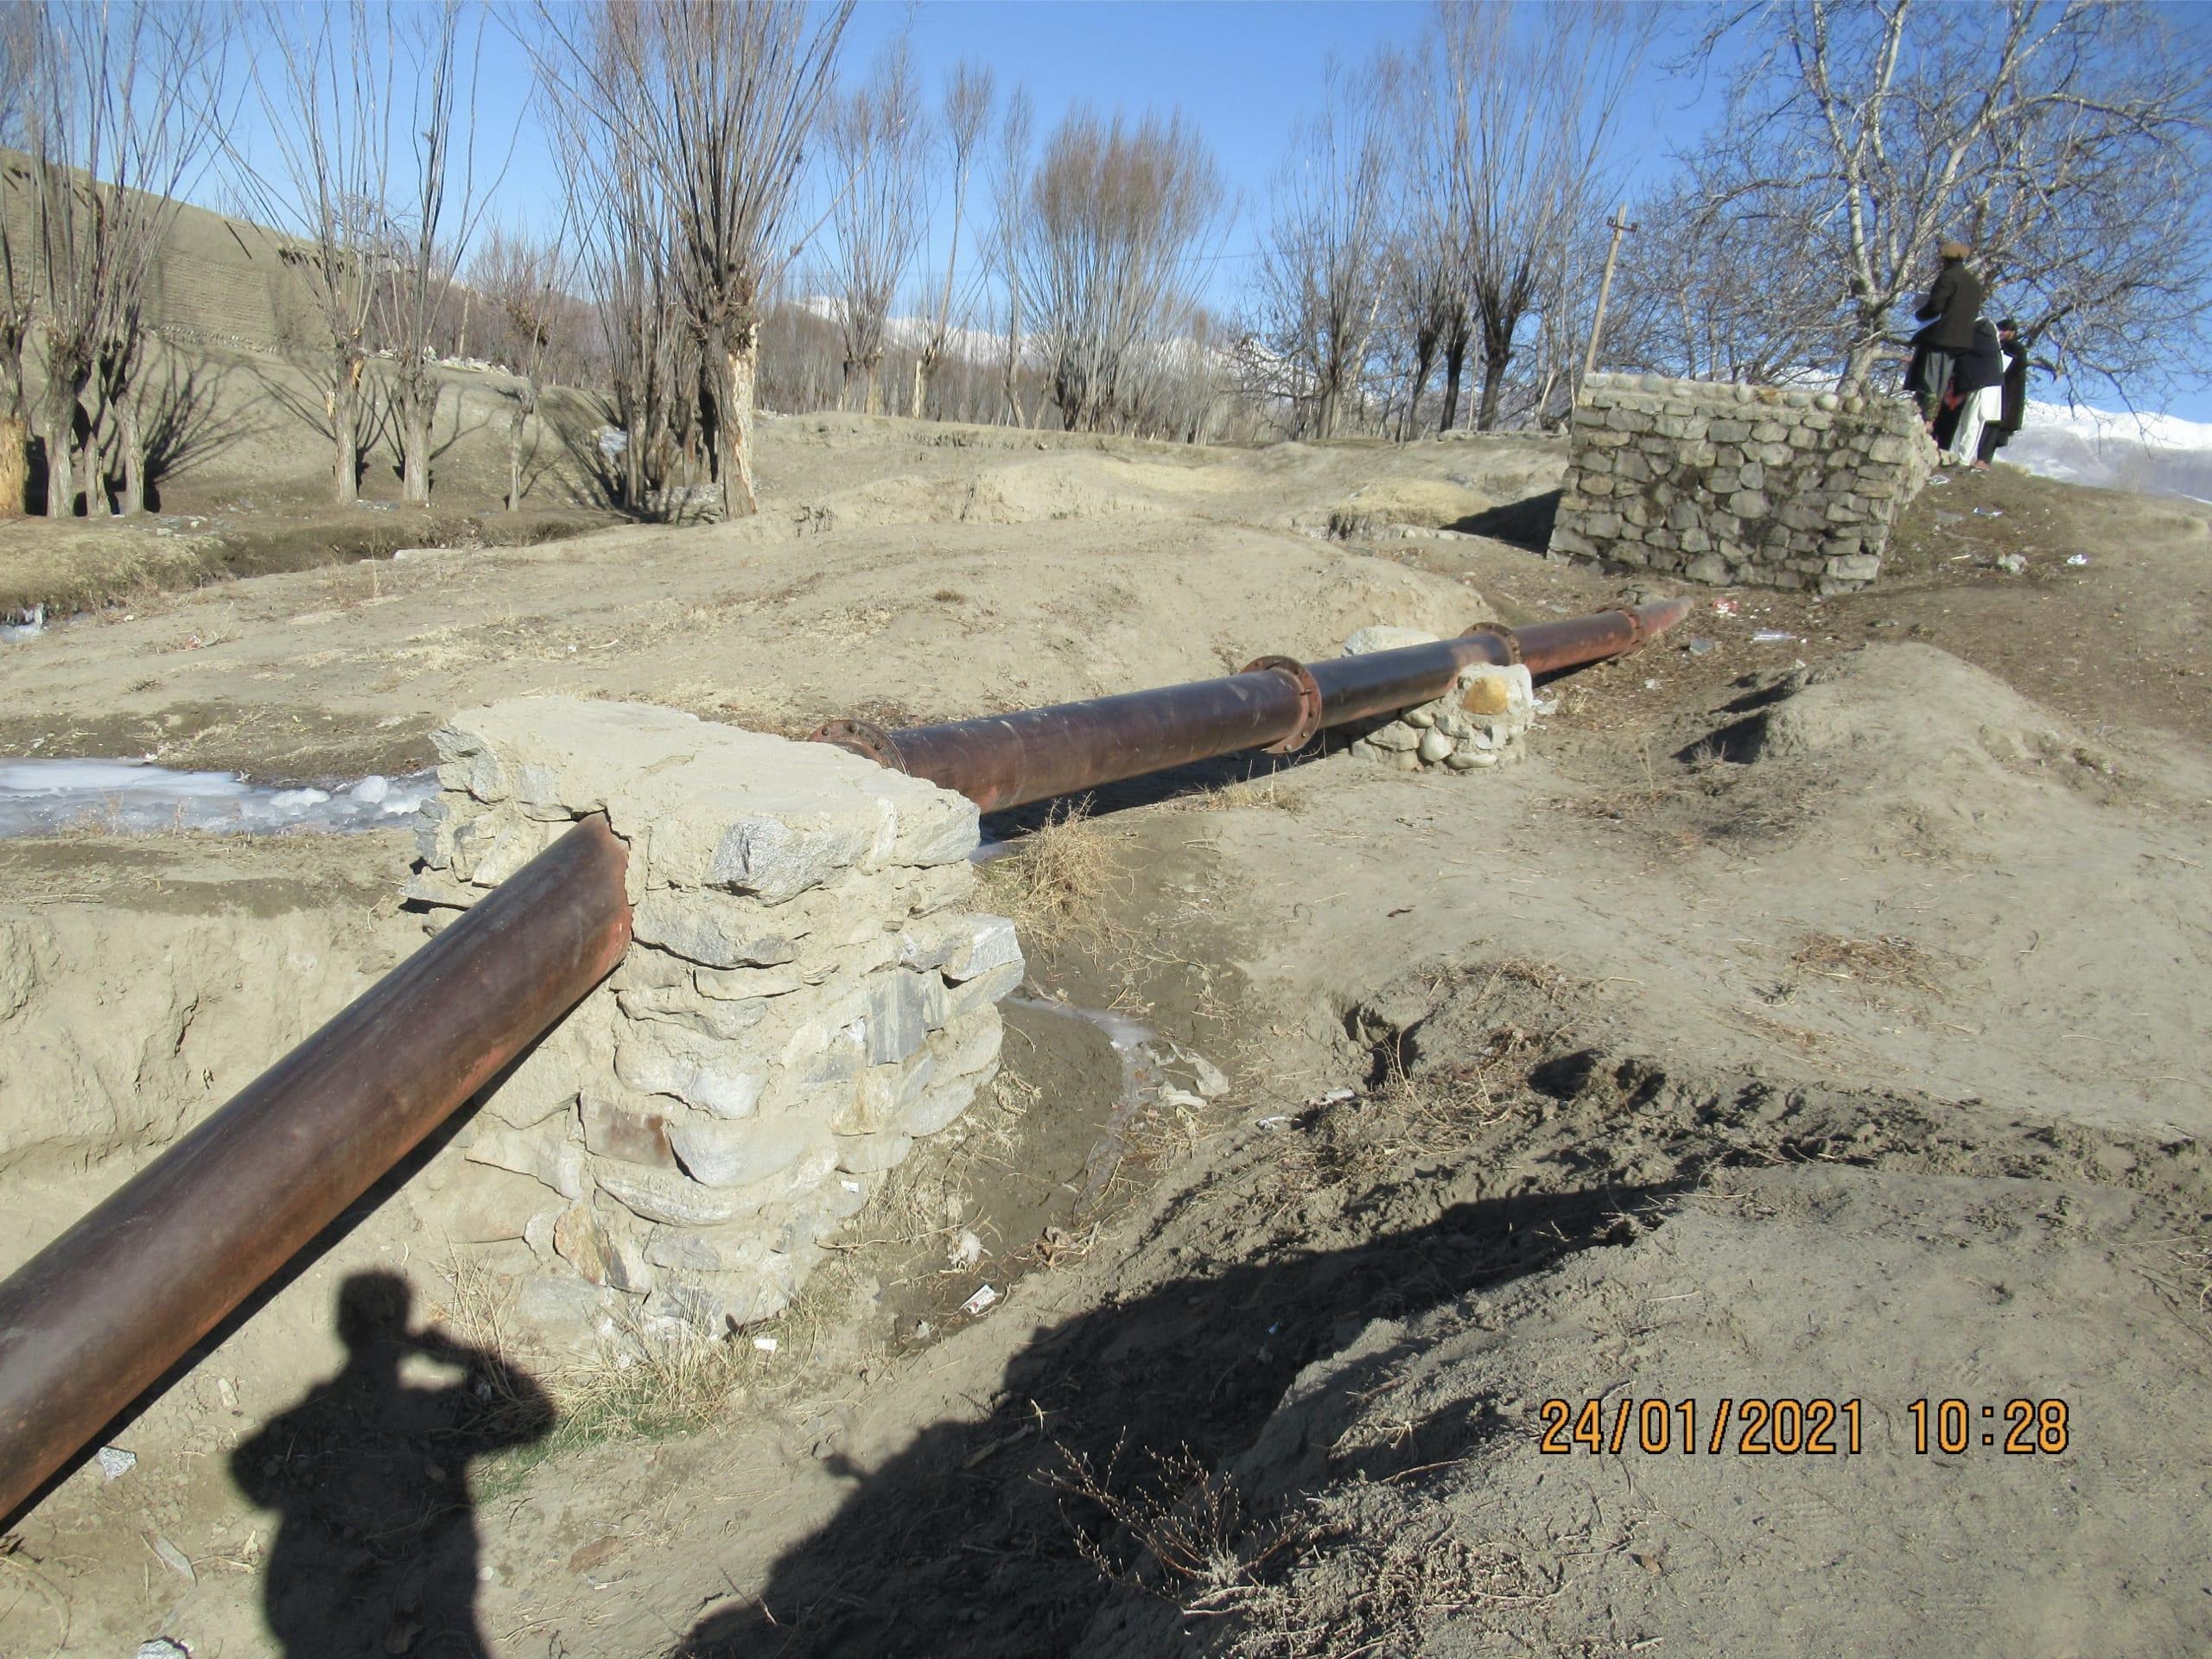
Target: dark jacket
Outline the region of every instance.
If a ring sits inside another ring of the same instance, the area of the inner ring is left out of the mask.
[[[1963,396],[2000,385],[2005,374],[2005,357],[1995,325],[1985,318],[1974,326],[1971,346],[1956,359],[1950,388]]]
[[[1916,320],[1932,325],[1920,333],[1920,340],[1935,349],[1964,353],[1973,345],[1974,325],[1979,319],[1986,289],[1980,279],[1961,260],[1948,261],[1916,314]]]
[[[2024,424],[2027,374],[2030,367],[2025,342],[2016,340],[2015,343],[2005,349],[2006,364],[2002,378],[2001,411],[1999,424],[2006,432],[2018,431]]]

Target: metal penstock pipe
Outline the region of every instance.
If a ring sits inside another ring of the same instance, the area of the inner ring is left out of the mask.
[[[414,1147],[555,1023],[617,964],[631,938],[624,847],[600,817],[569,831],[0,1284],[0,1519],[9,1516],[101,1429]]]
[[[1620,654],[1661,633],[1688,616],[1689,601],[1679,599],[1514,630],[1487,625],[1453,639],[1302,664],[1287,658],[1262,658],[1235,676],[976,719],[887,731],[855,720],[833,722],[813,734],[967,797],[985,812],[1008,808],[1253,747],[1287,752],[1301,747],[1321,729],[1412,707],[1445,695],[1462,669],[1476,663],[1525,663],[1533,673],[1548,673]]]

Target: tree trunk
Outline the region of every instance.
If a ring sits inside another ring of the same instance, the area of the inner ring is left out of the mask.
[[[20,517],[27,509],[29,427],[22,419],[0,415],[0,520]]]
[[[872,416],[882,415],[885,411],[880,380],[880,359],[871,359],[861,365],[863,380],[863,413]]]
[[[918,420],[924,417],[930,382],[934,365],[935,347],[925,345],[916,359],[912,376],[909,411],[910,418]]]
[[[751,456],[760,348],[758,323],[748,322],[737,331],[727,353],[728,410],[721,434],[726,464],[721,467],[725,518],[756,514],[760,507]]]
[[[359,499],[358,417],[359,400],[359,365],[340,360],[327,405],[331,420],[334,440],[334,499],[339,505],[353,505]]]
[[[1445,402],[1439,428],[1440,432],[1453,430],[1457,421],[1468,340],[1463,336],[1454,338],[1447,343],[1446,356],[1446,376]]]
[[[57,401],[50,405],[45,436],[46,458],[48,465],[45,514],[48,518],[65,518],[74,515],[74,493],[72,471],[73,399],[66,406]]]
[[[1880,341],[1870,339],[1853,347],[1848,354],[1837,387],[1841,395],[1862,394],[1870,378],[1874,364],[1878,360]]]
[[[434,382],[425,386],[419,384],[404,386],[400,415],[403,467],[403,500],[409,505],[428,507],[430,499],[429,455],[438,391]]]
[[[126,395],[118,404],[118,428],[123,484],[116,511],[118,516],[136,517],[146,512],[145,456],[141,423],[135,397]]]
[[[512,512],[519,511],[522,493],[522,456],[524,426],[528,411],[524,404],[518,399],[511,420],[509,451],[509,487],[506,499],[506,510]]]
[[[1409,389],[1408,406],[1400,427],[1400,442],[1407,442],[1419,431],[1419,406],[1433,367],[1434,353],[1433,346],[1423,346],[1416,350],[1414,368]]]
[[[1478,431],[1490,431],[1495,429],[1505,373],[1510,357],[1510,352],[1495,353],[1485,350],[1481,397],[1476,423]]]
[[[100,464],[98,420],[88,419],[78,465],[85,497],[85,516],[87,519],[107,515],[109,509],[104,474]]]

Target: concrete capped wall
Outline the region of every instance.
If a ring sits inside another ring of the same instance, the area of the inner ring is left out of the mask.
[[[1655,375],[1591,374],[1573,411],[1570,466],[1549,547],[1551,556],[1652,569],[1702,582],[1764,585],[1834,594],[1863,588],[1875,580],[1898,514],[1926,483],[1936,457],[1914,406],[1901,398],[1676,379]]]
[[[474,1236],[518,1238],[530,1254],[520,1313],[543,1330],[583,1335],[616,1313],[640,1327],[723,1333],[787,1306],[833,1235],[862,1211],[888,1172],[959,1117],[997,1069],[1002,1031],[998,1002],[1021,981],[1024,962],[1009,921],[971,911],[978,815],[966,799],[836,748],[746,732],[659,708],[535,696],[459,715],[436,734],[442,794],[430,805],[410,898],[441,912],[465,909],[586,815],[602,812],[626,847],[634,944],[616,972],[512,1072],[466,1132]]]

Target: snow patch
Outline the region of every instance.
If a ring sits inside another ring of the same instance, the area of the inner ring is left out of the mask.
[[[122,835],[188,830],[218,833],[353,832],[393,825],[416,812],[437,791],[436,775],[429,770],[395,779],[375,775],[327,789],[310,786],[278,789],[251,785],[233,772],[176,771],[145,763],[73,759],[0,760],[0,839],[86,830]]]

